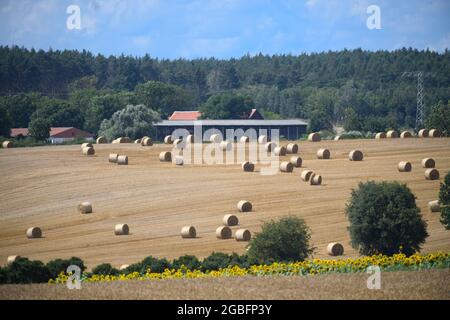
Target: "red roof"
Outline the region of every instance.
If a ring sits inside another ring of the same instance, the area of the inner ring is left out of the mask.
[[[172,115],[169,118],[169,120],[184,121],[194,121],[199,119],[201,115],[201,112],[197,111],[174,111]]]
[[[90,137],[94,137],[94,134],[72,127],[52,127],[50,131],[50,137],[59,138],[64,138],[85,137],[83,138]],[[12,128],[11,131],[11,137],[16,137],[20,135],[24,136],[28,136],[28,128]]]

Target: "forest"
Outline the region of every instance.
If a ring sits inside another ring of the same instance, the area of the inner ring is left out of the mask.
[[[0,46],[0,136],[8,136],[10,127],[28,127],[30,122],[46,121],[49,126],[73,126],[95,133],[99,131],[101,124],[128,105],[143,105],[156,113],[164,120],[175,110],[201,110],[210,117],[222,115],[236,116],[235,112],[208,112],[208,110],[257,108],[267,119],[302,118],[310,119],[310,131],[330,130],[337,125],[346,129],[375,132],[392,128],[415,128],[417,77],[406,76],[404,72],[423,72],[425,113],[431,119],[441,119],[435,114],[443,114],[448,120],[450,93],[450,51],[438,52],[408,48],[392,51],[366,51],[359,49],[295,55],[246,55],[240,58],[220,60],[214,58],[169,60],[153,58],[149,55],[140,57],[95,55],[87,51],[53,50],[44,51],[17,47]]]

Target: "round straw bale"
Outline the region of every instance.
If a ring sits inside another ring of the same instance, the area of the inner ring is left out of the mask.
[[[216,237],[219,239],[230,239],[232,236],[232,230],[227,226],[221,226],[216,229]]]
[[[83,156],[84,155],[94,155],[95,153],[95,151],[93,147],[86,147],[82,149]]]
[[[187,135],[185,139],[187,143],[194,143],[194,135]]]
[[[331,155],[329,150],[325,148],[322,148],[317,151],[317,158],[320,159],[330,159],[330,155]]]
[[[243,170],[243,171],[248,172],[253,172],[255,168],[255,165],[252,163],[248,161],[244,161],[246,162],[243,162],[241,166]]]
[[[412,136],[411,132],[407,131],[403,131],[400,135],[400,138],[404,139],[407,138],[411,138]]]
[[[181,230],[181,234],[182,238],[196,238],[196,230],[194,226],[184,226]]]
[[[17,261],[20,257],[19,255],[11,255],[13,256],[8,256],[7,259],[7,265],[11,264]]]
[[[435,166],[435,160],[431,158],[426,158],[422,159],[421,163],[423,168],[434,168]]]
[[[310,179],[309,182],[310,180],[310,185],[321,185],[322,181],[322,177],[319,175],[313,174]]]
[[[92,213],[92,206],[90,202],[81,202],[83,203],[79,204],[77,208],[79,213],[85,214]]]
[[[238,217],[232,214],[228,214],[224,216],[222,221],[225,226],[234,226],[238,225],[239,221]]]
[[[402,161],[398,163],[398,171],[401,172],[410,172],[412,170],[412,166],[410,162],[406,161]]]
[[[248,136],[242,136],[239,141],[242,143],[249,143],[249,139],[250,140]]]
[[[302,165],[302,158],[298,156],[292,156],[290,159],[290,161],[293,165],[295,167],[301,167]]]
[[[220,144],[220,149],[223,151],[228,151],[232,149],[232,143],[228,141],[221,141]]]
[[[273,150],[275,155],[278,156],[285,156],[286,154],[286,148],[284,146],[281,146],[274,148],[274,150]]]
[[[385,139],[386,137],[386,133],[384,132],[379,132],[375,135],[375,139]]]
[[[428,204],[428,205],[430,212],[439,212],[440,210],[440,205],[439,200],[433,200],[435,201],[430,201]]]
[[[426,169],[425,174],[425,178],[428,180],[438,180],[439,178],[439,171],[437,169],[431,168],[430,169]]]
[[[363,159],[363,153],[359,150],[352,150],[349,154],[349,160],[354,161],[362,161]]]
[[[128,157],[125,155],[119,155],[117,158],[117,164],[120,165],[128,165]]]
[[[121,144],[124,143],[132,143],[133,141],[128,137],[120,137],[116,139],[112,142],[115,143]]]
[[[301,179],[306,182],[310,180],[311,176],[313,173],[313,171],[311,170],[303,170],[301,174]]]
[[[146,137],[141,140],[141,145],[144,146],[153,146],[153,141],[150,137]]]
[[[12,148],[13,146],[13,142],[11,141],[5,141],[2,143],[2,147],[5,148]]]
[[[116,224],[114,230],[115,235],[128,235],[129,233],[129,226],[126,224]]]
[[[418,133],[418,136],[421,138],[425,138],[429,137],[429,130],[427,129],[420,129]]]
[[[265,145],[265,150],[268,152],[272,152],[277,146],[277,144],[273,142],[267,142]]]
[[[141,144],[142,139],[137,139],[133,142],[136,144]]]
[[[286,153],[289,154],[297,154],[298,152],[298,144],[294,143],[289,143],[288,145],[287,143],[286,149]]]
[[[183,143],[182,139],[175,139],[173,142],[173,146],[178,149],[181,148],[182,148],[183,144]]]
[[[169,136],[165,136],[164,139],[164,143],[167,144],[172,144],[173,142],[172,136],[170,134]]]
[[[321,141],[321,137],[319,133],[315,132],[316,133],[310,133],[308,137],[308,141],[315,142]]]
[[[122,271],[128,268],[129,266],[129,264],[124,264],[120,266],[119,269],[121,271]]]
[[[173,142],[172,136],[171,135],[167,135],[166,137],[165,135],[164,142],[166,144],[172,144]]]
[[[161,152],[159,155],[159,160],[162,162],[171,162],[172,160],[172,156],[171,152]]]
[[[117,163],[117,159],[119,155],[114,153],[113,154],[109,154],[108,162],[109,161],[111,163]]]
[[[107,143],[107,139],[103,136],[101,136],[96,139],[96,144],[105,144]]]
[[[387,138],[398,138],[398,132],[394,130],[389,130],[386,135]]]
[[[81,144],[81,148],[82,150],[87,147],[92,147],[93,149],[93,144],[88,142]]]
[[[291,162],[285,161],[280,163],[280,171],[283,172],[289,172],[287,173],[293,172],[294,166]]]
[[[441,137],[441,134],[439,130],[437,129],[431,129],[429,132],[429,137],[436,138]]]
[[[268,135],[260,135],[258,138],[258,143],[261,144],[265,144],[271,140],[266,136]]]
[[[252,211],[252,206],[251,202],[250,202],[246,200],[240,200],[237,205],[238,210],[241,212],[248,212]]]
[[[251,237],[251,234],[249,230],[247,229],[237,229],[235,235],[235,239],[238,241],[250,241]]]
[[[344,248],[342,244],[338,243],[329,243],[327,247],[327,253],[332,256],[338,256],[343,255],[344,251]]]
[[[41,238],[42,236],[42,230],[38,227],[31,227],[27,230],[26,234],[29,239],[36,238]]]
[[[175,165],[182,166],[183,166],[184,162],[184,160],[182,156],[175,156],[174,161]]]
[[[213,143],[219,143],[223,140],[220,134],[214,134],[210,136],[210,142]]]

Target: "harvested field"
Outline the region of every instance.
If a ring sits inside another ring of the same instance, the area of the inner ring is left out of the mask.
[[[0,299],[169,299],[178,299],[182,300],[195,299],[213,300],[238,299],[282,300],[297,299],[441,299],[450,300],[450,269],[401,272],[381,272],[381,290],[371,290],[367,289],[368,274],[332,274],[315,276],[261,277],[237,277],[157,280],[141,281],[120,281],[97,283],[83,283],[81,290],[69,290],[63,285],[36,284],[28,285],[0,285]]]
[[[312,230],[312,243],[317,248],[315,257],[328,258],[326,247],[330,241],[344,244],[344,258],[358,254],[350,248],[344,209],[352,188],[356,188],[359,181],[372,180],[396,180],[406,183],[417,196],[417,202],[428,225],[429,236],[422,252],[450,251],[450,233],[439,223],[439,214],[428,212],[428,202],[437,198],[440,183],[450,169],[450,139],[403,139],[323,141],[312,143],[306,141],[298,142],[303,169],[310,169],[324,176],[324,184],[313,187],[301,181],[299,169],[295,168],[292,174],[260,175],[261,165],[256,163],[255,172],[242,172],[241,162],[234,165],[185,165],[181,167],[158,161],[159,152],[171,150],[171,145],[156,144],[148,149],[135,144],[98,144],[94,156],[86,157],[81,154],[79,145],[0,149],[0,173],[2,177],[0,211],[0,264],[4,265],[8,256],[15,255],[46,261],[56,258],[81,257],[90,268],[101,263],[110,263],[117,267],[136,262],[149,255],[172,258],[187,254],[203,257],[215,251],[244,253],[248,243],[233,240],[217,240],[215,231],[225,213],[237,214],[240,228],[249,229],[253,235],[260,230],[262,222],[288,214],[304,218]],[[420,160],[432,156],[441,175],[439,180],[425,180]],[[109,153],[126,154],[130,160],[129,166],[117,166],[108,164]],[[94,214],[80,215],[73,209],[88,198],[95,209]],[[181,239],[180,234],[181,227],[193,224],[197,230],[197,239]],[[113,229],[115,225],[124,222],[130,225],[131,233],[125,237],[114,237]],[[27,239],[25,233],[28,227],[36,225],[42,229],[43,237],[39,239]],[[253,212],[239,213],[235,204],[243,198],[253,203]],[[396,165],[405,158],[412,163],[413,171],[407,174],[398,172]],[[316,159],[317,148],[329,148],[334,158],[326,161]],[[348,154],[353,148],[364,152],[364,160],[360,162],[348,161]],[[290,161],[288,154],[280,161]]]

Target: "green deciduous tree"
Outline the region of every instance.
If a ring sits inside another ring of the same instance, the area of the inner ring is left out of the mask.
[[[248,96],[236,95],[229,93],[222,93],[210,97],[205,104],[202,105],[199,110],[202,112],[202,119],[241,119],[246,117],[251,109],[254,108],[254,103],[252,99]]]
[[[60,99],[46,98],[39,103],[41,104],[35,112],[31,115],[31,120],[38,118],[45,119],[49,122],[51,127],[72,127],[83,128],[84,120],[82,113],[68,102]]]
[[[137,85],[135,89],[137,103],[143,104],[152,109],[159,112],[163,118],[166,118],[172,114],[176,110],[193,110],[194,108],[193,98],[190,94],[178,86],[155,81],[150,81],[145,83]]]
[[[11,120],[9,115],[6,109],[1,105],[0,106],[0,136],[8,137],[10,136],[11,126]]]
[[[446,136],[450,136],[450,101],[447,101],[447,103],[440,102],[432,108],[430,113],[427,117],[426,123],[428,128],[433,128],[438,129]]]
[[[310,231],[304,220],[293,216],[282,217],[279,221],[271,221],[263,224],[261,232],[257,234],[251,241],[249,245],[248,256],[250,260],[257,260],[261,262],[284,261],[303,261],[314,251],[310,244],[310,240],[311,236]]]
[[[35,118],[30,121],[29,126],[29,136],[30,136],[36,140],[40,141],[44,141],[48,139],[49,137],[51,126],[49,120],[42,118]]]
[[[426,223],[423,219],[419,209],[416,205],[414,195],[407,186],[396,182],[384,182],[378,183],[373,181],[369,181],[365,183],[360,183],[357,190],[353,190],[351,198],[346,208],[346,213],[350,223],[349,229],[352,246],[362,254],[366,255],[381,254],[391,255],[397,253],[404,253],[409,255],[419,251],[428,234],[426,230]]]
[[[99,135],[105,136],[110,141],[118,137],[125,136],[136,139],[146,135],[151,137],[155,132],[154,124],[160,120],[159,114],[155,111],[143,105],[128,105],[127,107],[114,113],[110,119],[103,121],[100,127]]]
[[[450,172],[445,176],[444,183],[441,183],[439,197],[439,201],[441,208],[441,222],[445,227],[448,230],[450,230]]]

